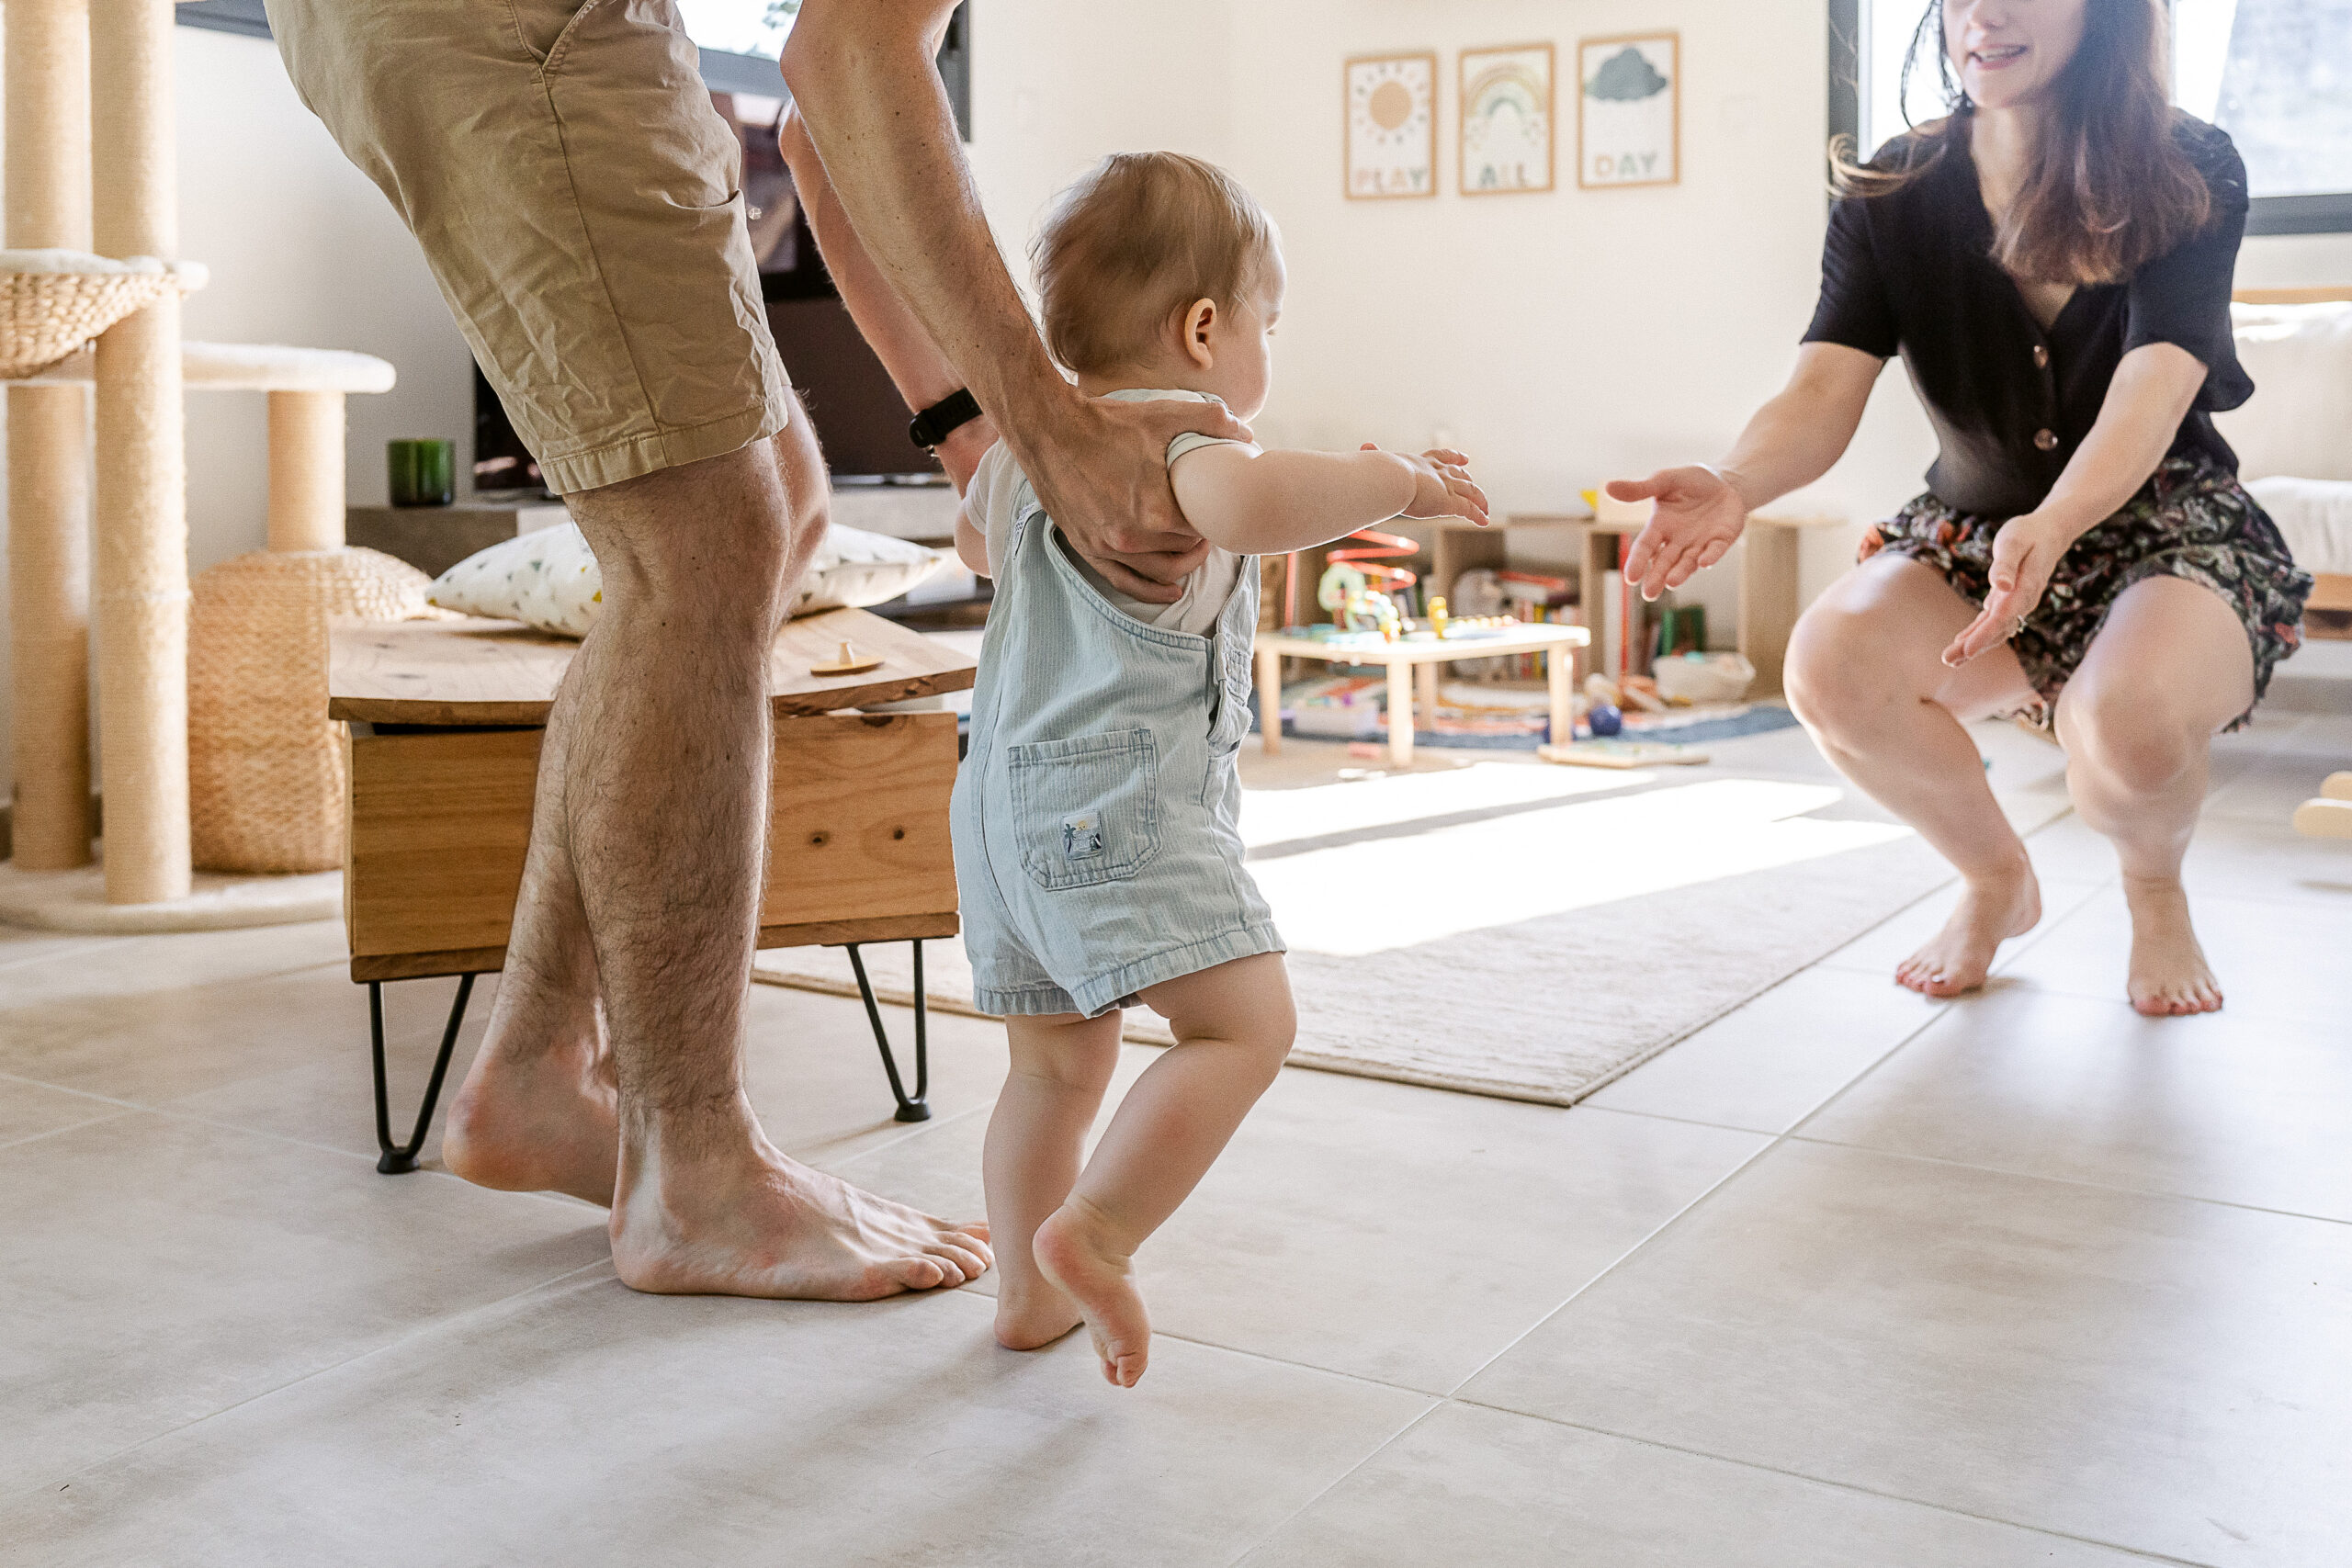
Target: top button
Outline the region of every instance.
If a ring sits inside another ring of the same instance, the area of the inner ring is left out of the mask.
[[[2060,445],[2060,439],[2053,431],[2044,428],[2037,432],[2033,438],[2035,446],[2045,453],[2053,450]]]
[[[2036,344],[2031,352],[2032,362],[2037,368],[2047,368],[2050,359],[2046,347]]]

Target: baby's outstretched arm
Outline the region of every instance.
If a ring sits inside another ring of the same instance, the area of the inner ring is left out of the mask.
[[[1239,554],[1274,554],[1322,544],[1396,516],[1465,516],[1484,525],[1487,521],[1486,497],[1467,473],[1465,455],[1442,448],[1417,456],[1387,452],[1368,444],[1358,452],[1262,451],[1253,446],[1226,445],[1199,447],[1179,458],[1170,472],[1179,504],[1198,533],[1215,544]]]

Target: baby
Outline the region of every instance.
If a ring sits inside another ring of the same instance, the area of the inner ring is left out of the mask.
[[[1186,520],[1213,547],[1171,605],[1119,594],[1065,543],[1005,445],[989,449],[967,486],[956,539],[963,559],[995,583],[952,821],[965,932],[979,1008],[1006,1017],[1012,1065],[986,1135],[987,1211],[1000,1269],[996,1336],[1008,1348],[1036,1348],[1086,1323],[1109,1382],[1131,1387],[1146,1369],[1150,1328],[1130,1259],[1196,1185],[1289,1054],[1295,1024],[1280,937],[1242,860],[1236,756],[1248,729],[1261,555],[1315,546],[1395,516],[1485,515],[1461,453],[1289,452],[1186,434],[1168,447],[1170,484]],[[1176,153],[1111,156],[1060,197],[1034,247],[1046,343],[1089,396],[1216,400],[1246,422],[1263,408],[1286,276],[1272,225],[1250,196],[1219,168]],[[1082,1146],[1119,1060],[1123,1008],[1139,1003],[1166,1017],[1176,1043],[1142,1073],[1082,1168]]]

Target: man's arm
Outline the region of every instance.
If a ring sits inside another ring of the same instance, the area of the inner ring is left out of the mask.
[[[1235,439],[1249,434],[1229,413],[1207,404],[1103,404],[1080,396],[1048,358],[987,226],[933,61],[933,40],[953,10],[954,0],[806,0],[786,47],[782,69],[841,204],[880,271],[1003,434],[1056,522],[1116,587],[1148,600],[1170,601],[1205,547],[1184,524],[1165,474],[1166,445],[1186,429]]]
[[[858,329],[883,366],[911,412],[928,408],[964,386],[963,378],[880,270],[860,241],[830,181],[797,102],[788,109],[779,130],[779,148],[793,176],[796,191],[835,288]],[[935,449],[960,492],[968,485],[981,456],[999,439],[994,421],[985,412],[951,432]]]
[[[1396,516],[1462,516],[1487,523],[1487,499],[1464,468],[1466,459],[1458,452],[1434,451],[1417,457],[1370,447],[1355,452],[1261,451],[1248,446],[1202,446],[1179,457],[1172,469],[1173,487],[1185,516],[1206,540],[1238,554],[1275,554],[1322,544]]]

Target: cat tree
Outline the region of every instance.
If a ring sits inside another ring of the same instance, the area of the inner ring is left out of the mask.
[[[335,912],[333,878],[196,879],[199,863],[236,869],[311,870],[340,855],[340,838],[308,822],[297,863],[254,865],[250,844],[199,855],[191,842],[190,611],[219,603],[210,642],[234,655],[263,628],[284,632],[277,660],[199,659],[194,688],[220,719],[197,738],[198,789],[268,806],[277,777],[252,757],[339,750],[324,720],[324,624],[333,614],[409,614],[422,605],[422,577],[370,552],[342,550],[345,394],[389,389],[393,367],[370,356],[314,350],[181,343],[180,298],[204,282],[203,269],[177,260],[171,0],[8,0],[6,9],[6,253],[0,253],[0,376],[9,378],[9,581],[14,692],[14,862],[0,871],[0,920],[89,930],[158,930],[313,918]],[[270,560],[245,557],[209,572],[192,597],[187,570],[182,398],[188,387],[270,394]],[[81,870],[93,860],[87,681],[96,649],[105,847],[103,874]]]

